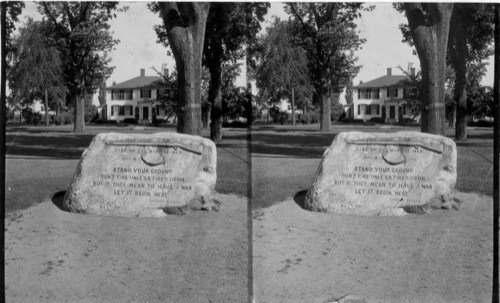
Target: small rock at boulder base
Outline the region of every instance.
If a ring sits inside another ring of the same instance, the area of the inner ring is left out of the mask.
[[[331,146],[325,151],[313,182],[306,195],[304,207],[312,211],[342,214],[396,216],[405,215],[404,207],[415,205],[424,205],[450,199],[456,183],[457,173],[457,157],[456,144],[450,139],[441,136],[415,132],[379,133],[345,132],[336,136]]]
[[[103,133],[95,136],[88,149],[84,152],[78,165],[71,184],[64,197],[63,209],[71,212],[98,215],[162,217],[165,213],[162,209],[172,207],[200,209],[218,209],[220,203],[212,198],[216,182],[216,148],[213,142],[202,137],[173,133],[137,134]]]

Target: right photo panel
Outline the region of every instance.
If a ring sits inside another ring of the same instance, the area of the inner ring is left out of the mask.
[[[286,3],[272,2],[262,21],[256,47],[247,54],[247,85],[252,85],[252,127],[250,145],[251,169],[251,286],[250,297],[252,302],[340,302],[491,302],[499,293],[493,291],[494,276],[493,216],[494,170],[494,63],[495,3],[346,3],[328,2]]]

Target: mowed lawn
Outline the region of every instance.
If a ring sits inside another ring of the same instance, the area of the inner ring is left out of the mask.
[[[229,193],[250,197],[254,209],[267,207],[293,197],[296,193],[309,187],[325,149],[330,145],[337,134],[344,131],[386,132],[405,131],[419,131],[419,127],[390,127],[377,125],[373,126],[338,124],[333,124],[331,133],[319,133],[317,125],[282,126],[266,125],[252,127],[251,137],[246,129],[224,129],[224,139],[217,146],[218,159],[216,192]],[[128,132],[135,133],[174,132],[175,128],[168,128],[108,126],[87,126],[85,134],[73,134],[69,126],[49,127],[7,127],[6,186],[5,212],[29,207],[33,204],[48,200],[58,192],[65,191],[70,184],[81,154],[88,147],[95,134],[103,132]],[[492,196],[493,136],[493,129],[470,128],[468,141],[457,143],[458,153],[458,170],[457,189],[466,192],[478,192]],[[453,138],[454,129],[447,129],[447,136]],[[208,137],[208,130],[203,130],[202,137]],[[251,145],[247,144],[251,139]]]
[[[34,204],[49,200],[56,194],[66,190],[71,183],[76,168],[82,153],[89,145],[95,135],[104,132],[141,133],[174,132],[175,128],[136,127],[130,126],[125,127],[116,125],[105,126],[97,125],[89,125],[84,134],[73,134],[71,126],[43,127],[33,127],[29,126],[15,127],[8,127],[6,134],[6,186],[5,209],[7,213],[20,209],[26,208]],[[224,133],[224,140],[217,147],[217,154],[218,158],[216,191],[220,193],[231,193],[243,196],[249,196],[249,159],[247,139],[248,135],[246,129],[233,130],[228,128]],[[205,138],[209,136],[208,130],[203,130],[202,134]]]
[[[381,132],[412,131],[419,131],[421,127],[412,127],[377,125],[352,125],[339,123],[333,125],[330,133],[318,133],[319,125],[279,126],[255,126],[252,130],[252,142],[251,146],[252,164],[252,205],[254,210],[267,207],[293,197],[300,191],[308,189],[312,182],[324,151],[330,146],[334,138],[338,133],[346,131]],[[457,190],[465,192],[476,192],[492,196],[493,172],[493,128],[469,128],[469,137],[467,141],[457,143],[458,165]],[[453,139],[454,129],[447,129],[447,137]]]

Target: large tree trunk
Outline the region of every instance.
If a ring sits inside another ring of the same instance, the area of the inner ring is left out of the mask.
[[[466,61],[467,44],[466,46],[467,29],[463,25],[462,15],[460,13],[459,4],[457,4],[453,12],[451,23],[450,35],[450,39],[453,39],[453,48],[450,53],[452,63],[456,76],[454,90],[454,98],[456,109],[455,140],[466,140],[467,136],[467,123],[468,119],[467,114],[467,106],[466,87],[467,81],[466,76],[467,72]]]
[[[320,132],[328,132],[330,131],[331,121],[331,100],[330,95],[328,91],[324,90],[323,92],[319,94],[320,101],[321,106],[320,111]]]
[[[74,106],[74,126],[73,133],[83,133],[85,129],[85,122],[84,118],[85,106],[84,98],[80,98],[79,94],[74,93],[72,96],[72,102]]]
[[[202,56],[206,22],[210,7],[210,3],[190,2],[160,2],[161,15],[167,32],[167,36],[176,62],[176,66],[178,74],[179,88],[179,99],[177,132],[195,135],[200,136],[202,127],[201,110],[201,70]]]
[[[421,132],[445,135],[446,124],[445,113],[445,78],[446,56],[449,29],[451,16],[453,9],[453,4],[445,3],[406,3],[405,8],[407,19],[420,61],[422,72],[422,90],[421,95],[422,101]]]
[[[294,89],[292,86],[291,93],[291,102],[292,118],[292,125],[294,126],[296,125],[295,112],[295,100],[294,93]]]
[[[48,90],[46,87],[44,92],[45,94],[45,123],[48,128],[49,125],[49,116],[48,97]]]

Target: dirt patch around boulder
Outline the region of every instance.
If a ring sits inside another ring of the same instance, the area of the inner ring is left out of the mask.
[[[255,301],[260,303],[269,302],[333,302],[349,294],[370,302],[487,302],[491,300],[493,252],[492,241],[492,198],[472,193],[455,193],[455,197],[462,202],[460,210],[435,210],[425,214],[408,214],[402,217],[391,217],[343,215],[310,212],[301,208],[293,198],[266,209],[260,209],[253,213],[253,276]]]
[[[219,212],[196,211],[183,216],[168,215],[162,218],[135,218],[96,216],[62,212],[55,204],[61,197],[54,195],[54,203],[46,201],[28,209],[9,214],[5,221],[5,273],[7,302],[246,302],[248,295],[248,244],[247,199],[233,195],[216,194],[215,198],[223,203]]]

